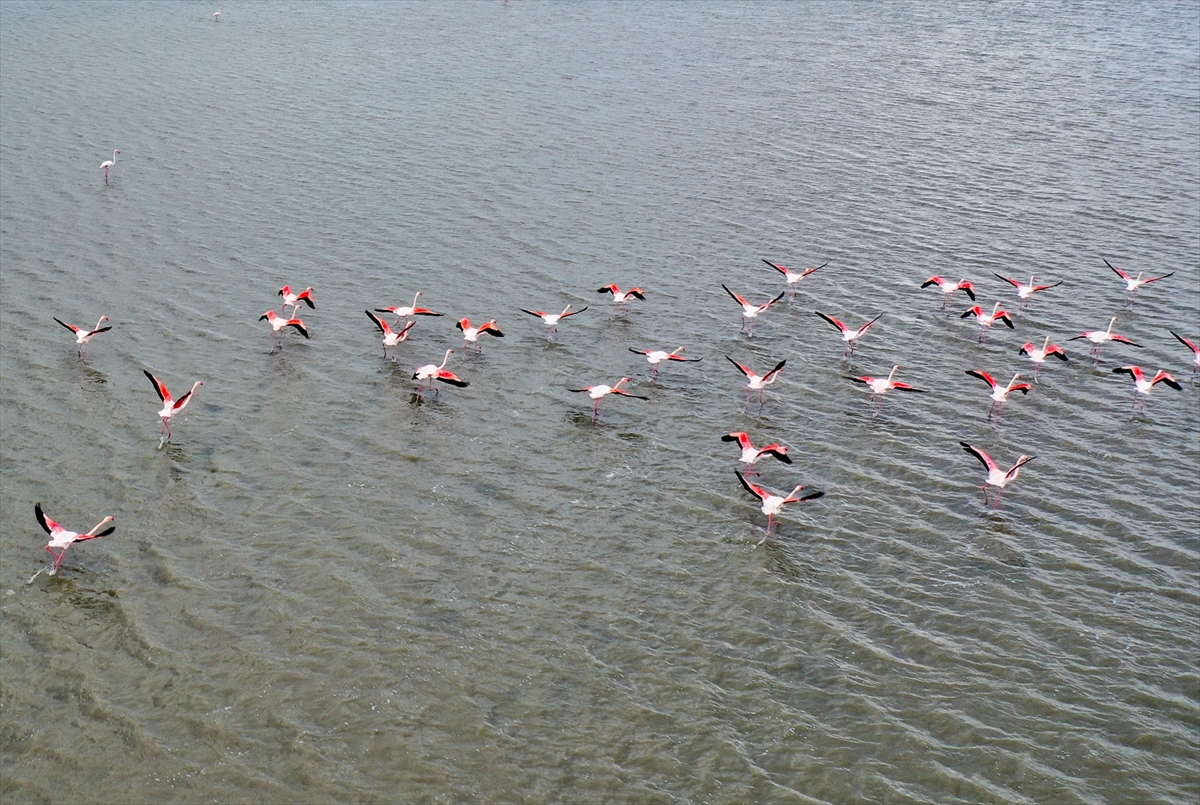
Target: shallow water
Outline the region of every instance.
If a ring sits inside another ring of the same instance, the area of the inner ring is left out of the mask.
[[[1131,8],[859,4],[549,4],[515,1],[465,4],[231,4],[216,25],[206,4],[0,4],[0,472],[0,664],[4,801],[1189,802],[1199,797],[1198,563],[1200,390],[1172,330],[1200,341],[1200,12],[1190,3]],[[718,438],[734,430],[790,445],[791,466],[764,460],[761,483],[776,491],[803,483],[827,496],[786,512],[764,544],[765,517],[734,477],[737,449]],[[920,282],[934,274],[974,280],[983,307],[1017,298],[994,274],[1062,282],[987,336]],[[964,371],[1031,372],[1018,347],[1050,335],[1072,355],[990,420],[985,386]],[[462,343],[453,321],[496,318],[505,336],[449,363],[471,386],[415,397],[412,370]],[[71,529],[116,515],[115,535],[71,548],[59,575],[28,577],[49,564],[33,503]],[[284,284],[315,287],[308,342],[291,332],[273,353],[261,316]],[[743,336],[723,285],[761,302],[784,288],[762,257],[795,268],[829,262]],[[417,291],[443,318],[421,318],[391,363],[364,309],[407,304]],[[995,511],[982,505],[982,467],[958,445],[975,443],[1004,463],[1035,454]],[[177,392],[204,380],[163,449],[146,369]],[[1143,415],[1130,416],[1131,382],[1110,370],[1129,361],[1175,373],[1185,390],[1157,386]],[[893,365],[925,394],[887,394],[878,412],[846,375],[885,375]],[[1113,317],[1140,349],[1108,344],[1096,368],[1072,337]],[[788,359],[760,408],[725,356],[762,370]],[[646,400],[604,398],[597,422],[579,388],[625,376]],[[884,313],[850,359],[817,309],[856,325]],[[1140,290],[1132,307],[1103,261],[1172,278]],[[104,313],[112,320],[82,360],[54,317],[88,326]],[[701,363],[668,365],[652,383],[637,349],[680,347]],[[553,336],[519,308],[557,310],[589,306]],[[617,315],[596,287],[641,285],[647,298]],[[121,148],[108,187],[97,165]]]

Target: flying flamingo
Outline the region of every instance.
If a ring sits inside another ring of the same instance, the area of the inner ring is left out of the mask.
[[[1171,334],[1184,345],[1192,350],[1194,354],[1193,369],[1193,377],[1200,371],[1200,347],[1171,330]]]
[[[994,510],[998,505],[1003,489],[1018,477],[1021,467],[1035,458],[1022,454],[1013,467],[1006,472],[1000,469],[986,452],[965,442],[959,442],[965,451],[976,457],[984,466],[989,474],[982,487],[984,494],[984,504],[989,503],[988,486],[994,486],[998,490],[992,503]]]
[[[759,459],[766,455],[770,455],[784,463],[791,464],[792,460],[787,454],[788,449],[786,445],[772,443],[759,448],[754,447],[748,435],[744,432],[732,432],[721,437],[721,441],[730,442],[737,441],[741,451],[739,461],[747,466],[746,475],[759,473],[754,466]]]
[[[990,396],[993,401],[989,414],[989,419],[994,412],[997,416],[1011,392],[1018,391],[1026,395],[1033,387],[1027,383],[1016,383],[1021,377],[1020,373],[1015,374],[1011,381],[1006,386],[1002,386],[986,372],[978,370],[967,370],[966,374],[980,379],[988,383],[992,390]]]
[[[369,310],[364,312],[375,324],[379,329],[383,336],[382,344],[383,346],[383,356],[386,360],[388,347],[395,347],[401,342],[407,339],[408,333],[415,324],[415,322],[410,321],[399,331],[393,331],[388,324],[380,319]],[[393,349],[392,361],[396,361],[396,350]]]
[[[308,339],[309,335],[303,321],[298,318],[285,318],[276,314],[272,309],[258,317],[260,321],[267,320],[272,328],[270,335],[272,340],[271,352],[275,347],[276,339],[281,352],[283,348],[283,335],[282,330],[286,327],[290,326],[297,330],[304,338]]]
[[[64,327],[70,330],[75,334],[78,347],[78,357],[83,358],[88,342],[97,334],[111,330],[112,326],[106,327],[100,327],[104,322],[109,320],[107,316],[102,316],[97,323],[96,327],[89,331],[71,324],[66,323],[54,317],[54,320]]]
[[[1075,340],[1086,339],[1093,343],[1091,354],[1097,365],[1099,360],[1099,354],[1104,344],[1110,341],[1114,341],[1141,348],[1140,344],[1135,343],[1123,336],[1112,333],[1112,328],[1118,317],[1113,316],[1107,329],[1103,331],[1087,331],[1067,340]]]
[[[417,306],[417,302],[422,294],[422,292],[416,292],[411,306],[397,306],[375,309],[376,312],[386,312],[397,316],[397,326],[402,319],[407,319],[417,315],[426,316],[440,316],[444,315],[427,308]]]
[[[752,335],[754,322],[758,316],[785,296],[787,292],[780,292],[778,296],[760,305],[751,304],[746,299],[730,290],[727,286],[721,285],[724,289],[742,308],[741,330],[747,331],[748,335]],[[745,325],[749,322],[748,331]]]
[[[1137,408],[1140,402],[1141,409],[1144,413],[1146,403],[1155,384],[1163,382],[1176,390],[1182,390],[1182,387],[1171,374],[1160,369],[1152,379],[1147,380],[1139,366],[1133,365],[1114,368],[1112,372],[1127,374],[1133,378],[1135,385],[1134,403],[1131,409],[1131,415]]]
[[[587,306],[575,311],[572,304],[568,304],[562,312],[557,314],[553,314],[541,311],[533,311],[525,309],[519,309],[523,312],[541,318],[544,324],[549,327],[549,333],[553,333],[557,332],[557,325],[561,320],[570,316],[576,315],[588,309]]]
[[[627,312],[629,300],[635,298],[644,301],[645,298],[640,287],[631,288],[626,291],[622,292],[616,284],[610,284],[597,290],[598,293],[612,293],[613,313],[617,312],[618,307]]]
[[[596,421],[598,414],[598,406],[601,399],[608,394],[613,394],[645,400],[650,398],[633,394],[620,389],[620,386],[629,381],[630,377],[623,377],[612,386],[604,385],[598,385],[575,389],[568,389],[568,391],[579,393],[587,393],[593,401],[593,411],[592,422]]]
[[[441,365],[428,364],[416,368],[412,378],[419,381],[418,390],[419,394],[425,381],[429,380],[429,389],[433,390],[433,381],[436,380],[465,388],[470,383],[461,379],[452,372],[444,368],[450,355],[455,351],[448,348]]]
[[[977,305],[963,313],[959,318],[964,318],[974,315],[978,320],[981,326],[979,342],[984,343],[987,332],[991,325],[997,321],[1002,321],[1011,329],[1015,329],[1011,318],[1007,312],[1001,309],[1001,302],[996,302],[991,314],[984,313],[981,307]]]
[[[876,414],[880,410],[883,395],[891,389],[913,392],[925,393],[925,390],[915,388],[905,383],[892,380],[900,366],[896,364],[886,378],[876,378],[871,376],[847,377],[846,379],[866,385],[871,391],[870,399],[876,402]]]
[[[976,297],[974,293],[972,284],[964,278],[957,283],[944,279],[938,276],[933,276],[920,285],[922,289],[935,284],[943,294],[943,301],[942,308],[945,308],[950,297],[956,290],[963,290],[968,296],[971,301],[975,301]]]
[[[768,260],[763,259],[764,263],[783,274],[788,287],[788,294],[789,298],[793,298],[796,293],[798,283],[807,276],[829,264],[827,262],[813,268],[805,269],[799,272],[793,272],[784,266],[780,265]]]
[[[786,363],[786,359],[779,362],[772,370],[761,376],[757,374],[749,367],[739,363],[726,356],[729,361],[747,378],[748,384],[746,388],[747,404],[749,400],[749,391],[758,389],[760,393],[760,404],[764,403],[764,394],[766,386],[771,384],[777,380]]]
[[[1126,304],[1130,303],[1134,292],[1143,286],[1172,276],[1176,272],[1172,272],[1158,277],[1151,277],[1143,279],[1144,272],[1139,272],[1136,277],[1132,277],[1127,273],[1109,263],[1106,259],[1102,258],[1107,266],[1121,278],[1126,283]]]
[[[116,165],[117,156],[122,151],[114,149],[113,153],[113,157],[111,160],[107,160],[101,163],[100,167],[104,172],[106,186],[108,184],[109,174],[109,169]]]
[[[1066,362],[1068,358],[1064,350],[1057,345],[1050,344],[1050,336],[1047,335],[1042,348],[1035,348],[1032,342],[1025,343],[1020,349],[1018,354],[1027,355],[1033,362],[1035,366],[1034,380],[1036,381],[1042,366],[1048,357],[1054,357]]]
[[[644,355],[651,367],[651,376],[656,377],[662,362],[666,361],[689,362],[698,362],[702,360],[701,358],[690,359],[679,356],[678,353],[684,351],[685,347],[680,347],[670,352],[660,350],[639,350],[628,348],[631,353]]]
[[[158,414],[162,420],[162,429],[160,436],[164,439],[170,439],[171,433],[169,422],[172,417],[182,411],[190,402],[196,389],[204,383],[196,381],[188,392],[177,400],[173,400],[166,386],[156,377],[144,369],[144,374],[149,378],[153,385],[164,406]]]
[[[456,323],[456,327],[462,331],[465,341],[464,347],[468,344],[474,344],[476,352],[480,352],[482,347],[481,343],[478,340],[481,335],[488,334],[497,337],[504,337],[504,334],[497,328],[495,319],[490,320],[476,327],[472,327],[468,318],[463,318]]]
[[[842,339],[847,345],[843,355],[844,358],[853,354],[857,340],[863,336],[873,324],[881,318],[883,313],[869,321],[856,330],[851,330],[838,319],[818,311],[813,312],[835,327],[840,331]]]
[[[303,291],[297,294],[292,293],[290,286],[286,285],[277,294],[284,298],[281,307],[281,313],[288,305],[293,308],[291,317],[295,317],[296,312],[301,304],[305,304],[311,309],[316,309],[312,297],[313,288],[310,286]]]
[[[1027,305],[1031,297],[1034,293],[1053,288],[1062,284],[1062,281],[1047,285],[1034,285],[1035,276],[1031,276],[1030,280],[1028,284],[1024,284],[1017,280],[997,274],[994,275],[1015,287],[1023,309]]]
[[[39,503],[35,503],[35,516],[39,524],[51,538],[46,548],[55,558],[54,568],[49,572],[49,576],[56,574],[68,548],[75,542],[108,536],[115,531],[115,525],[100,532],[101,528],[115,519],[112,515],[106,517],[85,534],[80,534],[67,530],[45,515]],[[60,549],[56,554],[55,549]]]
[[[825,495],[824,491],[815,491],[799,497],[796,496],[805,486],[798,485],[786,496],[774,495],[764,488],[750,482],[739,472],[735,470],[736,475],[744,488],[761,501],[761,511],[768,516],[768,523],[765,537],[757,544],[762,545],[769,537],[775,522],[775,515],[787,504],[815,500]]]

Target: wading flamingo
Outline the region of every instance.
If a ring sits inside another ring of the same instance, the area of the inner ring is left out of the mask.
[[[174,400],[166,386],[156,377],[144,369],[144,373],[153,385],[164,406],[158,414],[162,421],[162,429],[160,436],[169,440],[172,434],[169,423],[172,417],[185,409],[190,402],[196,389],[204,383],[196,381],[188,392],[178,399]]]
[[[826,266],[828,262],[812,268],[804,269],[799,272],[793,272],[786,267],[765,259],[762,259],[764,263],[783,274],[786,283],[788,287],[787,291],[789,299],[794,298],[797,290],[797,286],[799,282],[809,275]]]
[[[651,367],[651,376],[656,377],[661,364],[665,361],[688,362],[699,362],[703,358],[685,358],[679,355],[686,348],[682,346],[672,351],[668,352],[661,350],[639,350],[628,348],[631,353],[644,355]]]
[[[593,401],[593,411],[592,422],[596,421],[598,414],[598,406],[601,399],[608,394],[613,394],[645,400],[650,399],[644,396],[633,394],[620,389],[620,386],[629,381],[630,377],[622,377],[613,386],[603,385],[597,385],[576,389],[568,389],[568,391],[576,393],[587,393]]]
[[[1042,348],[1035,348],[1032,342],[1027,342],[1019,349],[1018,354],[1027,355],[1033,362],[1035,366],[1034,380],[1036,381],[1041,369],[1048,357],[1054,357],[1065,362],[1069,360],[1063,349],[1057,345],[1050,344],[1050,337],[1047,335]]]
[[[398,326],[401,320],[410,318],[417,315],[434,317],[444,315],[427,308],[417,306],[417,302],[422,294],[422,292],[417,292],[414,297],[412,306],[397,306],[375,309],[376,312],[386,312],[397,316],[397,324]]]
[[[75,334],[78,347],[78,356],[83,359],[88,342],[97,334],[111,330],[112,326],[104,327],[100,327],[104,322],[109,320],[107,316],[102,316],[97,323],[96,327],[89,331],[71,324],[62,321],[54,317],[54,320],[64,327],[70,330]]]
[[[55,558],[54,568],[48,574],[55,575],[58,570],[67,550],[73,542],[84,541],[111,535],[115,530],[115,525],[100,532],[101,528],[115,519],[112,515],[106,517],[97,524],[87,533],[81,534],[67,530],[45,515],[40,504],[35,503],[35,516],[39,524],[51,538],[46,548]]]
[[[943,299],[942,308],[945,308],[951,295],[958,290],[964,291],[968,296],[971,301],[975,301],[976,297],[971,283],[965,279],[961,279],[959,282],[955,283],[937,276],[933,276],[921,284],[922,289],[935,284],[943,294]]]
[[[824,496],[824,491],[815,491],[802,496],[797,496],[800,491],[806,487],[798,485],[786,496],[775,495],[764,488],[748,481],[741,473],[735,470],[736,475],[744,488],[761,501],[761,511],[769,517],[765,537],[757,544],[762,545],[770,536],[771,531],[776,521],[775,516],[786,504],[810,501]]]
[[[1141,368],[1135,365],[1127,366],[1114,368],[1112,372],[1127,374],[1133,378],[1135,386],[1135,392],[1133,406],[1131,410],[1131,416],[1138,407],[1144,412],[1146,403],[1155,384],[1162,382],[1177,390],[1182,390],[1181,384],[1170,374],[1160,369],[1152,379],[1146,379]]]
[[[260,321],[267,320],[272,328],[270,334],[272,342],[271,351],[273,351],[277,340],[279,348],[282,352],[283,346],[283,329],[290,326],[300,333],[305,339],[309,339],[309,334],[302,320],[298,318],[285,318],[276,314],[272,309],[258,317]]]
[[[740,331],[746,331],[748,335],[752,335],[754,323],[758,316],[785,296],[787,292],[780,292],[779,295],[760,305],[751,304],[741,296],[732,291],[726,286],[721,286],[742,308],[741,326]],[[750,326],[747,328],[747,321]]]
[[[626,291],[622,292],[616,284],[610,284],[597,290],[598,293],[612,293],[613,313],[617,312],[619,307],[624,312],[628,312],[628,303],[631,298],[635,298],[644,301],[645,297],[641,288],[637,287],[631,288]]]
[[[277,294],[284,298],[281,307],[281,313],[288,305],[293,308],[291,317],[295,317],[297,309],[301,304],[305,304],[311,309],[316,309],[312,297],[313,288],[310,286],[303,291],[297,294],[292,293],[289,286],[285,285]]]
[[[465,340],[464,347],[469,344],[473,344],[476,352],[480,352],[482,347],[478,339],[481,335],[486,334],[497,337],[504,337],[504,333],[499,330],[494,319],[488,321],[476,327],[471,326],[469,319],[463,318],[456,323],[456,327],[462,332]]]
[[[998,417],[1000,411],[1010,394],[1015,391],[1019,391],[1023,394],[1027,394],[1032,388],[1032,384],[1016,382],[1022,377],[1018,372],[1006,386],[1002,386],[985,371],[977,370],[967,370],[966,374],[984,381],[991,387],[990,397],[993,401],[989,414],[989,419],[994,414]]]
[[[988,487],[992,486],[998,488],[992,504],[994,510],[998,505],[1003,489],[1018,477],[1021,468],[1035,457],[1022,455],[1011,469],[1005,471],[999,468],[986,452],[965,442],[959,442],[965,451],[974,456],[983,464],[988,474],[982,489],[984,493],[984,504],[989,503]]]
[[[105,183],[108,184],[109,174],[109,169],[116,165],[117,157],[122,151],[114,149],[113,153],[113,157],[111,160],[107,160],[101,163],[100,168],[104,171]]]
[[[881,318],[882,314],[867,322],[856,330],[852,330],[836,318],[815,310],[814,313],[838,329],[846,346],[843,357],[847,357],[853,354],[858,339],[865,335],[872,325]]]
[[[773,443],[757,448],[752,444],[748,435],[744,432],[732,432],[721,437],[721,441],[738,443],[741,451],[739,461],[746,465],[746,475],[759,474],[755,466],[759,459],[766,455],[770,455],[783,463],[791,464],[792,460],[787,454],[788,449],[786,445]]]
[[[410,321],[399,331],[393,331],[388,324],[377,317],[370,310],[364,312],[375,324],[379,329],[383,336],[382,344],[383,346],[383,357],[387,359],[387,351],[389,347],[393,347],[393,353],[392,360],[396,361],[396,352],[395,347],[401,342],[406,340],[409,332],[415,324],[415,322]]]
[[[452,372],[444,368],[450,355],[455,351],[448,348],[441,365],[428,364],[416,368],[412,378],[419,381],[418,390],[419,395],[425,381],[429,380],[429,389],[434,390],[433,381],[435,380],[464,388],[468,386],[469,382],[463,380]]]
[[[786,359],[781,361],[771,370],[765,374],[760,376],[747,366],[741,364],[726,356],[729,361],[747,378],[748,384],[746,388],[747,404],[749,400],[749,391],[754,390],[759,390],[760,404],[764,402],[764,394],[766,386],[771,384],[777,380],[786,363]]]
[[[557,332],[557,326],[560,321],[570,316],[576,315],[588,309],[587,306],[575,311],[572,304],[568,304],[562,312],[557,314],[553,314],[541,311],[533,311],[525,309],[519,309],[523,312],[541,318],[544,324],[549,327],[549,333],[553,333]]]
[[[976,305],[961,314],[960,318],[965,318],[972,315],[976,317],[981,326],[979,341],[981,343],[985,342],[988,329],[997,321],[1001,321],[1011,329],[1014,329],[1014,325],[1008,312],[1001,309],[1001,302],[996,302],[990,314],[985,313],[980,306]]]

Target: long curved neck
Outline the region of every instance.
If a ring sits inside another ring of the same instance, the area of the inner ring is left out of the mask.
[[[899,365],[895,365],[889,374],[887,379],[889,383],[891,383],[894,375],[900,367]]]
[[[414,297],[413,304],[412,302],[412,307],[415,308],[419,299],[419,298],[422,294],[422,292],[418,291]]]
[[[1047,349],[1049,345],[1050,337],[1051,336],[1047,336],[1044,342],[1042,350],[1043,354]]]
[[[1106,331],[1106,333],[1111,333],[1114,324],[1117,319],[1117,317],[1113,317],[1111,320],[1109,325]]]
[[[441,364],[438,368],[440,369],[444,368],[447,362],[450,355],[453,351],[453,349],[448,349],[445,354],[444,358]]]

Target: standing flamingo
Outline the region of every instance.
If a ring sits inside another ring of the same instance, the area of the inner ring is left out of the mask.
[[[220,22],[220,17],[223,11],[223,7],[219,6],[218,10],[213,13],[213,18],[214,22]]]
[[[499,330],[494,319],[488,321],[476,327],[472,327],[468,318],[463,318],[456,323],[456,327],[462,332],[465,340],[464,347],[469,344],[473,344],[476,352],[480,352],[482,347],[478,339],[481,335],[486,334],[498,337],[504,337],[504,333]]]
[[[958,290],[963,290],[968,296],[971,301],[975,301],[976,297],[971,283],[965,279],[961,279],[959,282],[955,283],[937,276],[933,276],[921,284],[922,289],[935,284],[943,294],[943,299],[942,308],[945,308],[951,295]]]
[[[633,298],[645,301],[641,287],[637,287],[631,288],[626,291],[622,292],[616,284],[610,284],[598,289],[597,293],[612,293],[613,313],[618,312],[618,307],[623,312],[627,312],[629,300]]]
[[[364,312],[375,324],[379,329],[383,336],[383,356],[386,360],[388,347],[393,347],[393,353],[392,360],[396,362],[396,352],[395,347],[401,342],[406,340],[409,332],[415,324],[415,322],[409,321],[401,331],[393,331],[388,324],[377,317],[370,310]]]
[[[117,157],[121,152],[120,150],[114,149],[113,153],[113,157],[111,160],[107,160],[101,163],[100,168],[104,171],[105,183],[108,184],[109,174],[109,169],[116,165]]]
[[[160,436],[164,439],[170,439],[172,435],[169,422],[172,417],[185,409],[190,402],[196,389],[204,383],[196,381],[188,392],[177,400],[173,400],[167,387],[156,377],[144,369],[144,374],[149,378],[153,385],[164,406],[158,414],[162,420],[162,429]]]
[[[994,510],[998,505],[1003,489],[1018,477],[1020,469],[1035,457],[1022,455],[1011,469],[1006,472],[1000,469],[986,452],[965,442],[960,441],[960,445],[970,454],[976,457],[984,466],[989,474],[982,487],[984,494],[984,504],[989,503],[988,486],[993,486],[998,490],[992,503]]]
[[[73,542],[84,541],[111,535],[115,530],[115,525],[103,531],[99,529],[116,519],[111,515],[106,517],[98,523],[87,533],[81,534],[67,530],[45,515],[40,504],[35,503],[35,516],[39,524],[51,538],[46,548],[55,558],[54,568],[48,573],[55,576],[67,550]],[[56,554],[55,549],[60,549]]]
[[[990,314],[984,313],[981,307],[976,305],[961,314],[960,318],[965,318],[972,315],[976,317],[981,326],[979,341],[981,344],[985,341],[988,330],[992,324],[999,320],[1003,322],[1011,329],[1015,328],[1010,316],[1007,312],[1001,309],[1001,303],[997,302]]]
[[[297,311],[301,303],[305,304],[311,309],[316,309],[312,297],[313,288],[310,286],[303,291],[297,294],[292,292],[289,285],[285,285],[277,294],[284,298],[281,307],[281,313],[288,305],[293,308],[291,317],[295,317]]]
[[[749,401],[749,391],[754,390],[760,390],[760,406],[764,401],[764,395],[766,386],[771,384],[777,380],[786,363],[786,359],[779,362],[772,370],[761,376],[756,373],[748,366],[741,364],[726,356],[729,361],[747,378],[748,384],[746,388],[747,405]]]
[[[572,304],[568,304],[564,310],[560,313],[556,314],[547,313],[542,311],[533,311],[521,308],[521,311],[540,318],[549,328],[549,333],[556,333],[559,321],[570,316],[576,315],[588,309],[587,306],[575,311]]]
[[[568,391],[576,393],[587,393],[593,401],[593,411],[592,422],[596,421],[598,414],[598,406],[601,399],[608,394],[613,394],[645,400],[650,399],[644,396],[633,394],[620,389],[621,385],[632,379],[628,377],[623,377],[612,386],[604,385],[597,385],[576,389],[568,389]]]
[[[283,329],[290,326],[297,330],[306,340],[310,337],[303,321],[298,318],[285,318],[276,314],[273,310],[269,310],[259,317],[260,321],[267,320],[272,328],[270,335],[272,340],[271,351],[274,351],[277,339],[279,348],[282,352],[283,346]]]
[[[1112,333],[1112,327],[1119,318],[1114,316],[1105,331],[1087,331],[1067,340],[1076,340],[1085,339],[1093,343],[1091,354],[1098,366],[1099,354],[1104,344],[1109,341],[1113,341],[1140,348],[1142,346],[1123,336]]]
[[[107,316],[102,316],[97,323],[96,327],[89,331],[71,324],[66,323],[54,316],[54,320],[64,327],[70,330],[75,334],[78,347],[78,356],[83,359],[88,342],[97,334],[111,330],[112,326],[106,327],[100,327],[104,322],[109,320]]]
[[[391,313],[397,317],[396,325],[398,326],[401,320],[410,318],[418,315],[435,317],[444,315],[427,308],[417,306],[417,302],[422,294],[419,290],[415,295],[411,306],[396,306],[384,308],[377,308],[374,312],[384,312]]]
[[[815,500],[825,495],[824,491],[815,491],[799,497],[796,496],[805,486],[798,485],[786,496],[775,495],[764,488],[750,482],[739,472],[735,469],[735,473],[746,490],[761,501],[761,511],[769,517],[765,537],[757,544],[762,545],[770,536],[771,531],[776,521],[774,516],[787,504]]]
[[[1132,365],[1114,368],[1112,372],[1127,374],[1133,378],[1135,385],[1134,403],[1131,409],[1131,416],[1138,407],[1139,403],[1143,413],[1150,394],[1155,384],[1162,382],[1177,390],[1182,390],[1181,384],[1170,374],[1160,369],[1152,379],[1147,380],[1139,366]]]
[[[739,461],[747,466],[746,475],[759,474],[755,466],[759,459],[766,455],[770,455],[783,463],[791,464],[792,460],[787,454],[788,449],[786,445],[774,443],[757,448],[752,443],[748,435],[744,432],[734,432],[721,436],[721,441],[730,442],[737,441],[741,451]]]
[[[429,380],[429,389],[434,390],[433,381],[435,380],[464,388],[468,386],[469,382],[463,380],[452,372],[444,368],[450,355],[455,351],[448,348],[441,365],[428,364],[416,368],[412,378],[419,381],[418,390],[419,395],[425,381]]]
[[[985,381],[991,388],[990,396],[993,401],[989,414],[989,419],[994,413],[998,418],[999,412],[1011,392],[1018,391],[1027,395],[1028,391],[1032,389],[1032,385],[1025,383],[1016,383],[1021,377],[1020,373],[1015,374],[1011,381],[1006,386],[1002,386],[985,371],[977,370],[967,370],[966,374]]]
[[[1050,336],[1047,335],[1042,348],[1035,348],[1032,342],[1027,342],[1019,349],[1018,354],[1027,355],[1033,362],[1035,366],[1034,380],[1036,382],[1041,369],[1048,357],[1054,357],[1065,362],[1069,360],[1064,350],[1057,345],[1050,344]]]
[[[846,379],[866,385],[871,391],[871,400],[876,402],[876,414],[881,409],[883,395],[891,389],[903,391],[925,393],[925,390],[915,388],[905,383],[892,380],[900,366],[896,364],[886,378],[878,378],[870,376],[851,377],[847,375]]]
[[[1035,276],[1031,276],[1029,283],[1025,284],[1015,279],[1009,278],[995,273],[994,275],[1015,287],[1023,309],[1027,305],[1034,292],[1038,292],[1056,287],[1062,284],[1062,281],[1047,285],[1034,285]]]
[[[1193,367],[1193,378],[1200,370],[1200,346],[1172,331],[1170,331],[1175,338],[1185,346],[1192,350],[1194,354]]]
[[[644,355],[651,367],[651,376],[656,378],[661,363],[665,361],[688,362],[699,362],[703,358],[685,358],[679,355],[680,352],[684,351],[685,347],[682,346],[672,351],[668,352],[661,350],[639,350],[628,348],[631,353]]]
[[[1121,278],[1126,283],[1126,304],[1130,304],[1132,300],[1132,294],[1142,286],[1173,276],[1174,272],[1169,273],[1158,277],[1151,277],[1143,279],[1144,272],[1139,272],[1136,277],[1132,277],[1127,273],[1109,263],[1106,259],[1102,258],[1107,266]]]
[[[794,298],[797,290],[798,283],[809,275],[826,266],[828,262],[812,268],[804,269],[799,272],[793,272],[784,266],[780,265],[768,260],[762,259],[764,263],[783,274],[786,283],[788,287],[787,291],[789,299]]]
[[[856,330],[852,330],[836,318],[815,310],[814,313],[838,329],[846,346],[843,356],[845,358],[853,354],[858,339],[865,335],[872,325],[881,318],[882,314],[867,322]]]
[[[753,325],[758,316],[785,296],[787,292],[780,292],[779,295],[760,305],[751,304],[746,299],[730,290],[727,286],[721,285],[724,289],[742,308],[741,326],[740,331],[746,331],[748,335],[753,335]],[[745,327],[749,321],[749,328]]]

